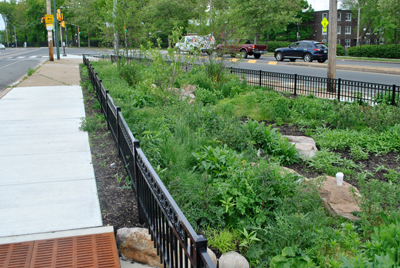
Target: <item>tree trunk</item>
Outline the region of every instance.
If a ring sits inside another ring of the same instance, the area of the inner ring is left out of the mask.
[[[171,47],[170,36],[169,34],[168,36],[168,48],[170,48]]]
[[[90,33],[88,33],[88,46],[90,49]]]
[[[258,43],[259,35],[257,32],[255,35],[254,44],[257,44]]]
[[[37,33],[37,37],[38,47],[40,47],[40,44],[39,33]]]

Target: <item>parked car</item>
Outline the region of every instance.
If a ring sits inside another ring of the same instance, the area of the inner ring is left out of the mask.
[[[299,41],[292,44],[285,48],[276,48],[274,55],[277,61],[281,61],[285,59],[288,59],[293,62],[297,59],[302,59],[306,62],[312,62],[314,59],[321,63],[325,62],[328,58],[328,49],[322,42],[312,41],[302,40],[304,41]]]
[[[0,50],[5,50],[5,46],[2,44],[0,44]]]
[[[267,53],[268,51],[268,46],[266,45],[252,44],[250,40],[248,39],[239,39],[237,40],[231,40],[227,42],[225,43],[227,44],[221,44],[217,45],[216,52],[217,50],[217,55],[221,57],[224,54],[229,54],[233,57],[235,57],[238,53],[242,53],[245,59],[249,56],[253,56],[257,59],[261,57],[261,55]]]
[[[210,34],[205,36],[191,35],[187,35],[183,36],[180,42],[176,43],[176,45],[175,45],[179,52],[187,52],[192,53],[197,50],[204,53],[210,54],[212,53],[214,49],[215,40],[214,35]]]

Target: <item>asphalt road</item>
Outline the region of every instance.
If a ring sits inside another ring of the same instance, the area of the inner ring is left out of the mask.
[[[49,51],[47,47],[43,48],[7,48],[4,50],[0,50],[0,93],[10,86],[21,80],[25,76],[26,76],[29,69],[33,69],[37,67],[41,64],[49,59]],[[89,54],[102,52],[101,49],[75,48],[67,48],[66,51],[67,54],[81,55],[84,53]],[[60,48],[60,58],[62,58],[63,53]],[[55,60],[57,60],[57,56],[55,55]],[[56,49],[53,50],[56,52]]]

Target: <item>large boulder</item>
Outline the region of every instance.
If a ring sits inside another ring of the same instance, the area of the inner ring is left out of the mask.
[[[236,252],[232,251],[231,251],[222,255],[219,260],[219,268],[248,268],[250,267],[248,262],[243,256]]]
[[[304,158],[312,158],[318,150],[315,142],[312,138],[304,136],[293,136],[285,135],[282,137],[286,137],[290,143],[294,144],[296,149],[298,150],[301,157]]]
[[[160,259],[157,255],[157,251],[154,247],[154,242],[151,241],[151,237],[148,233],[148,229],[144,228],[122,228],[117,230],[117,237],[116,235],[117,245],[123,258],[148,265],[154,267],[161,268]]]

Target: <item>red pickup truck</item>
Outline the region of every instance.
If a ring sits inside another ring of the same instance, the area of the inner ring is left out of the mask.
[[[261,57],[261,55],[267,53],[268,51],[268,45],[251,44],[250,40],[242,39],[239,40],[235,40],[229,41],[225,44],[221,44],[217,45],[216,50],[218,56],[220,57],[224,54],[229,54],[233,57],[234,57],[239,53],[243,53],[245,59],[248,55],[253,56],[257,59]]]

